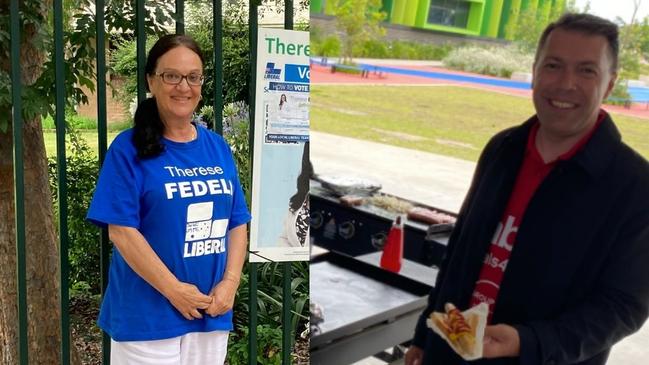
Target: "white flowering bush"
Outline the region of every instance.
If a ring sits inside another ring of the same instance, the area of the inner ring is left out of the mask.
[[[526,53],[514,46],[506,46],[483,48],[475,46],[468,46],[452,50],[443,61],[446,67],[453,69],[487,75],[508,78],[515,72],[531,72],[534,58],[532,54]]]

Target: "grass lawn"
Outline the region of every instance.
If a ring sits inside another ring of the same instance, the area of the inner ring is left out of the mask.
[[[54,130],[44,130],[44,137],[46,152],[48,157],[54,157],[57,155],[56,150],[56,134]],[[82,135],[92,150],[96,153],[98,152],[98,135],[97,131],[89,130],[79,130]],[[110,144],[119,132],[108,132],[108,147]],[[69,142],[70,141],[66,141],[66,146],[69,146]],[[69,147],[65,149],[69,151]]]
[[[453,86],[386,86],[348,85],[338,86],[314,84],[311,89],[311,130],[384,143],[473,161],[477,161],[480,153],[489,138],[502,129],[520,124],[535,113],[530,99],[492,92]],[[613,118],[621,131],[624,141],[649,160],[649,121],[613,113]]]

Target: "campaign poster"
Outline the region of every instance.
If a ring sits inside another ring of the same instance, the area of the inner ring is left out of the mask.
[[[309,32],[264,28],[259,28],[258,40],[254,148],[252,197],[251,207],[252,213],[250,251],[250,262],[285,261],[300,261],[309,260],[309,180],[312,170],[309,158],[309,98],[310,80],[309,57]]]

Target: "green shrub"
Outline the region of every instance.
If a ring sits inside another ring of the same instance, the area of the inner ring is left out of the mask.
[[[414,48],[411,43],[407,42],[392,42],[390,45],[391,56],[395,56],[401,59],[418,59],[417,54]]]
[[[99,258],[99,230],[84,219],[86,215],[95,186],[98,169],[97,158],[78,131],[71,127],[67,133],[69,153],[66,157],[67,198],[70,276],[71,294],[78,292],[96,294],[100,292]],[[57,191],[58,182],[57,177],[57,162],[55,158],[49,158],[49,180],[54,201],[55,213],[58,212],[59,205]]]
[[[387,44],[388,52],[387,58],[398,59],[427,60],[441,60],[448,55],[448,54],[454,47],[448,44],[438,45],[405,41],[393,41]]]
[[[98,293],[93,293],[91,286],[87,282],[83,281],[78,281],[70,284],[69,289],[69,298],[77,298],[81,299],[90,300],[95,303],[99,304],[101,295]]]
[[[249,203],[250,199],[251,186],[250,188],[251,176],[250,151],[249,137],[249,107],[243,102],[231,103],[225,106],[223,112],[223,136],[228,143],[231,149],[239,171],[240,182]]]
[[[319,27],[311,24],[310,29],[310,42],[320,42],[323,37],[323,32],[322,28]]]
[[[332,57],[340,55],[341,49],[341,44],[340,40],[337,36],[333,35],[325,38],[319,43],[317,43],[312,51],[313,53],[323,57]]]
[[[226,8],[223,20],[223,67],[222,74],[216,75],[223,80],[223,93],[221,97],[225,104],[248,99],[249,70],[248,59],[249,55],[248,38],[248,31],[247,26],[244,22],[245,18],[233,8]],[[194,38],[201,47],[205,59],[204,70],[205,80],[202,90],[203,97],[202,105],[213,105],[214,95],[214,60],[213,55],[214,49],[212,11],[211,2],[200,3],[196,2],[193,6],[188,4],[187,15],[188,22],[186,26],[186,33]]]
[[[424,60],[442,60],[454,47],[448,44],[438,45],[405,41],[389,41],[371,39],[363,42],[356,45],[352,52],[353,57],[384,59],[401,59]],[[319,29],[314,37],[313,30],[311,34],[311,45],[313,54],[324,57],[336,57],[341,55],[341,40],[335,35],[324,37],[319,33]]]
[[[223,80],[223,92],[221,96],[225,103],[248,99],[249,68],[248,61],[248,30],[246,25],[238,14],[229,13],[224,15],[223,34],[223,72],[216,76]],[[188,3],[186,33],[194,38],[201,48],[205,59],[204,70],[205,81],[202,88],[202,100],[201,105],[213,105],[214,95],[214,83],[215,71],[213,54],[214,48],[211,3]],[[125,78],[125,85],[118,90],[114,90],[115,95],[125,107],[129,107],[137,93],[137,82],[136,41],[131,39],[117,41],[117,47],[111,54],[110,68],[114,73]],[[146,43],[148,51],[156,41],[156,38],[149,38]]]
[[[640,75],[648,75],[649,77],[649,63],[640,63],[639,70]],[[647,55],[647,60],[649,60],[649,55]]]
[[[419,59],[432,60],[441,60],[445,58],[452,49],[454,49],[454,46],[447,44],[440,45],[418,44],[416,43],[414,44],[417,49],[417,54],[419,55]]]
[[[244,101],[226,104],[223,109],[223,136],[230,147],[238,170],[240,182],[248,202],[250,202],[250,186],[251,174],[249,140],[249,107]],[[194,119],[196,123],[201,124],[211,129],[213,126],[214,112],[211,104],[201,107]]]
[[[269,325],[279,329],[280,335],[282,326],[281,321],[283,281],[283,269],[281,263],[265,263],[258,266],[257,315],[259,325]],[[292,317],[291,330],[292,338],[297,338],[308,322],[309,312],[308,302],[309,294],[309,279],[308,262],[292,262],[291,291],[292,308],[291,306]],[[234,314],[235,328],[246,328],[249,323],[249,300],[250,296],[249,285],[249,266],[245,265],[235,303]],[[247,337],[247,331],[246,334],[239,333],[238,338],[242,339]],[[261,342],[261,336],[258,332],[257,342]]]
[[[257,364],[270,365],[277,365],[281,364],[282,332],[282,328],[271,324],[257,325]],[[249,351],[248,350],[248,336],[249,330],[247,325],[238,327],[235,332],[231,334],[230,345],[227,354],[227,361],[229,365],[244,365],[248,364]]]
[[[128,109],[131,103],[137,95],[137,53],[136,41],[131,38],[119,38],[115,40],[116,48],[112,50],[110,54],[108,66],[112,73],[123,77],[126,82],[118,88],[112,88],[113,94],[122,105]],[[146,54],[150,49],[158,38],[152,37],[147,37],[146,44]]]
[[[468,46],[452,50],[443,61],[446,67],[453,69],[499,77],[509,78],[513,72],[531,72],[533,61],[533,55],[528,53],[523,53],[517,46],[484,48],[473,46]]]
[[[373,58],[389,58],[390,52],[388,46],[385,41],[375,40],[369,40],[364,42],[354,49],[354,57]]]

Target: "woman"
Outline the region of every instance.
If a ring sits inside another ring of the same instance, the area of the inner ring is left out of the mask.
[[[309,144],[307,141],[304,145],[302,157],[301,170],[297,178],[296,187],[297,191],[289,200],[289,209],[283,224],[283,230],[278,239],[278,246],[283,247],[304,247],[308,244],[310,221],[309,196],[310,179],[313,175],[313,167],[310,161]]]
[[[282,110],[284,104],[287,103],[287,98],[285,94],[281,94],[279,104],[279,109]]]
[[[203,57],[197,43],[185,35],[167,35],[158,40],[149,53],[146,64],[147,86],[152,95],[137,107],[134,127],[118,135],[108,151],[87,217],[94,223],[108,228],[110,238],[116,249],[113,253],[107,290],[100,311],[99,324],[112,338],[111,361],[113,365],[149,364],[164,365],[223,364],[227,348],[228,331],[232,329],[232,307],[247,249],[246,226],[250,218],[229,147],[219,135],[191,123],[193,113],[200,99],[203,80]]]

